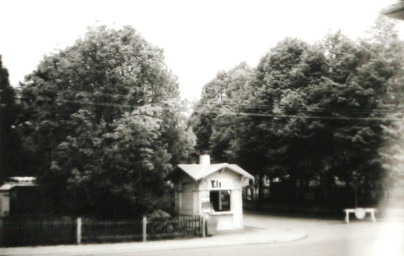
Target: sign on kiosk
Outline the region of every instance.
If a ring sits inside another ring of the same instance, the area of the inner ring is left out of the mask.
[[[209,191],[201,191],[200,196],[201,208],[201,212],[204,213],[209,213],[211,211],[210,204],[210,196]]]
[[[228,179],[212,179],[214,180],[209,180],[209,189],[231,189],[233,187],[233,183],[232,180]]]

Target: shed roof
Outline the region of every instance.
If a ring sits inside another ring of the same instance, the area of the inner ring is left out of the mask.
[[[254,179],[254,177],[246,171],[237,165],[235,164],[222,163],[218,164],[211,164],[207,165],[195,164],[181,164],[177,166],[181,169],[195,180],[197,181],[202,179],[212,174],[225,168],[226,168],[245,177],[249,179]]]
[[[12,183],[6,183],[1,186],[0,187],[0,192],[3,191],[9,191],[15,187],[35,187],[38,185],[34,184],[30,183],[30,184]]]
[[[15,187],[33,187],[37,186],[35,182],[36,178],[37,177],[9,177],[7,182],[0,186],[0,191],[8,191],[14,188]]]

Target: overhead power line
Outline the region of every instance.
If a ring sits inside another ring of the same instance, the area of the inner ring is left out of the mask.
[[[383,121],[398,121],[403,119],[392,117],[364,117],[334,116],[324,116],[320,114],[325,114],[329,115],[333,113],[344,115],[350,114],[354,114],[358,115],[363,114],[379,113],[386,114],[392,114],[397,113],[404,109],[402,105],[397,106],[389,105],[382,108],[354,108],[350,107],[344,108],[313,107],[309,108],[301,107],[290,107],[283,104],[276,104],[276,107],[281,111],[296,111],[301,115],[295,114],[261,113],[257,113],[245,112],[245,110],[272,110],[274,105],[260,104],[237,103],[223,102],[213,103],[201,101],[198,103],[201,105],[215,107],[226,106],[234,109],[241,108],[241,111],[230,111],[226,113],[217,111],[193,111],[208,114],[214,114],[240,116],[270,117],[273,118],[298,118],[324,120],[347,120],[370,121],[374,120]],[[58,100],[58,102],[63,103],[111,107],[129,109],[133,109],[143,104],[125,104],[105,102],[84,101],[74,100]],[[81,93],[100,96],[129,99],[132,95],[111,94],[103,93],[92,93],[83,91],[65,90],[67,92],[72,92],[77,94]],[[156,95],[143,95],[140,97],[147,100],[155,96]],[[159,97],[159,99],[171,99],[171,97]]]
[[[82,105],[87,105],[102,106],[111,107],[122,108],[126,108],[131,109],[139,105],[118,104],[108,103],[102,103],[92,102],[76,101],[60,100],[57,102],[66,103]]]
[[[209,111],[194,111],[204,114],[228,115],[231,116],[245,116],[260,117],[283,118],[298,118],[318,120],[346,120],[369,121],[398,121],[403,120],[403,118],[387,117],[358,117],[336,116],[326,116],[304,115],[277,114],[261,113],[254,113],[230,111],[231,112]],[[133,104],[119,104],[100,102],[71,101],[65,100],[61,100],[58,102],[64,103],[99,106],[112,107],[130,109],[140,106]],[[308,114],[307,112],[301,114]]]
[[[201,102],[198,104],[205,106],[223,106],[242,107],[248,109],[255,109],[270,110],[274,108],[274,106],[281,109],[288,110],[301,110],[313,112],[335,111],[339,111],[360,112],[358,113],[367,112],[371,112],[375,111],[382,112],[395,112],[398,110],[404,110],[404,105],[386,105],[382,108],[379,107],[377,108],[352,107],[311,107],[313,106],[305,107],[291,107],[284,104],[278,103],[272,105],[264,104],[237,103],[219,102],[220,103]]]
[[[297,115],[275,114],[250,113],[242,112],[216,112],[212,111],[208,112],[202,112],[202,111],[199,113],[206,114],[213,114],[235,116],[247,116],[260,117],[283,118],[296,118],[320,120],[340,120],[363,121],[400,121],[404,120],[404,118],[386,117],[355,117],[333,116],[315,116]]]
[[[344,107],[312,107],[308,108],[302,107],[292,107],[277,103],[276,106],[282,110],[287,110],[303,112],[310,113],[322,113],[330,111],[345,112],[354,112],[358,114],[363,113],[370,113],[375,111],[380,112],[388,113],[392,113],[396,112],[400,110],[404,110],[404,105],[394,106],[396,105],[389,105],[382,108]],[[271,110],[274,105],[262,104],[238,103],[223,102],[213,103],[207,101],[201,100],[198,105],[211,106],[220,106],[241,107],[246,109],[250,109]],[[78,94],[87,94],[91,96],[103,96],[115,98],[129,99],[137,94],[140,97],[144,99],[156,97],[156,95],[142,95],[142,92],[124,95],[120,94],[103,93],[72,90],[68,89],[62,91],[68,92],[72,92]],[[113,105],[116,107],[127,107],[132,105],[125,105],[105,103],[111,106]],[[161,99],[172,99],[172,97],[159,95],[158,98]],[[101,105],[104,103],[95,103]],[[77,102],[75,103],[82,104]]]

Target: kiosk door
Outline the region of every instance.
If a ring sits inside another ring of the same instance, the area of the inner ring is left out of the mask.
[[[185,183],[183,184],[182,209],[182,214],[191,215],[193,214],[193,204],[194,206],[193,197],[193,185],[190,183]]]

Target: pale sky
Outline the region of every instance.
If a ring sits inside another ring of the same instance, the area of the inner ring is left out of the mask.
[[[364,36],[366,31],[372,27],[381,10],[399,0],[260,0],[113,0],[0,0],[0,53],[3,57],[3,64],[9,71],[11,85],[16,86],[28,74],[32,72],[45,55],[71,45],[86,32],[88,26],[106,25],[112,28],[119,28],[125,25],[132,25],[149,43],[164,49],[166,63],[178,79],[183,96],[191,100],[199,98],[202,86],[214,78],[219,70],[229,70],[241,62],[245,61],[254,68],[266,52],[286,37],[296,37],[311,43],[321,40],[327,33],[339,30],[353,39]],[[404,25],[400,23],[398,27],[400,34],[404,35]]]

